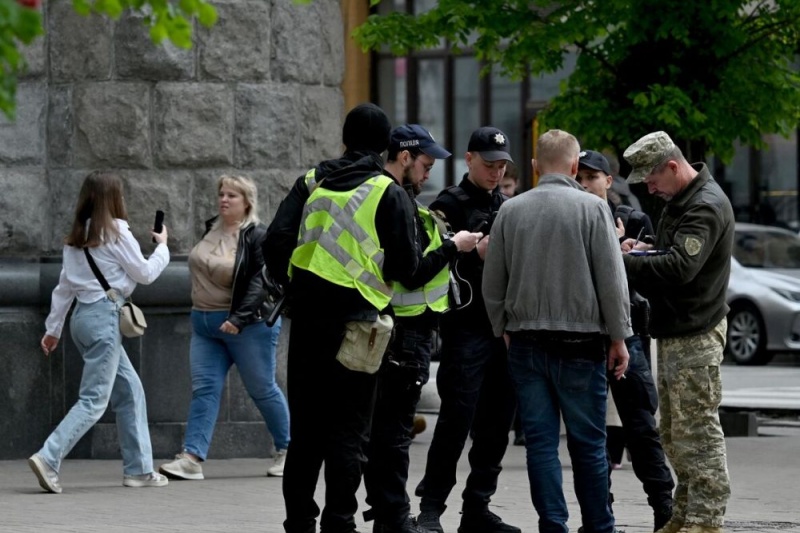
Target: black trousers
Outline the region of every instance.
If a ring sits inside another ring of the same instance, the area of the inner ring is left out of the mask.
[[[427,459],[425,474],[418,490],[422,489],[421,511],[443,512],[449,495],[456,482],[457,464],[472,427],[474,438],[469,454],[470,471],[463,494],[463,511],[471,513],[479,513],[487,509],[491,496],[495,493],[502,460],[506,450],[516,404],[514,389],[508,372],[507,351],[503,340],[492,336],[490,332],[450,328],[442,328],[442,353],[437,378],[438,391],[441,398],[440,411]]]
[[[320,522],[320,528],[323,533],[349,533],[355,529],[355,515],[358,505],[356,496],[365,463],[372,414],[374,406],[377,376],[349,370],[334,359],[344,337],[344,323],[328,323],[318,320],[294,318],[291,322],[290,342],[288,360],[288,399],[291,421],[291,440],[285,466],[283,485],[286,513],[284,528],[287,533],[314,533],[320,510],[313,498],[322,465],[325,464],[325,503]]]
[[[428,379],[431,355],[432,329],[399,317],[396,324],[395,335],[379,372],[377,398],[372,425],[367,465],[363,475],[367,494],[366,500],[371,509],[363,514],[366,520],[372,519],[383,524],[394,526],[402,524],[410,512],[410,502],[406,488],[409,466],[409,449],[414,415],[420,398],[421,388]]]
[[[609,379],[611,392],[623,426],[625,442],[630,453],[632,466],[635,474],[642,484],[650,506],[656,511],[672,506],[672,493],[675,485],[664,454],[654,416],[658,407],[658,394],[641,339],[636,335],[626,340],[630,358],[626,379],[619,380]]]

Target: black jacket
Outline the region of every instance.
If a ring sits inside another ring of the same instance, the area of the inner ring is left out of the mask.
[[[659,338],[696,335],[710,331],[725,317],[729,309],[726,302],[726,293],[729,278],[734,231],[734,217],[730,202],[720,187],[711,176],[705,164],[692,165],[699,173],[685,189],[668,202],[663,211],[657,228],[655,249],[670,250],[669,254],[649,257],[624,254],[623,259],[629,278],[635,289],[649,300],[652,310],[650,328],[652,336]]]
[[[481,189],[468,180],[466,174],[457,187],[450,187],[442,191],[430,206],[431,210],[441,211],[454,232],[463,230],[480,231],[487,235],[504,198],[498,188],[491,192]],[[451,270],[459,283],[461,303],[459,307],[451,298],[451,311],[442,316],[442,326],[487,331],[491,336],[491,325],[485,307],[482,291],[483,261],[475,250],[468,253],[461,254]]]
[[[234,273],[232,299],[227,320],[240,330],[249,325],[266,319],[264,306],[265,294],[261,272],[264,262],[262,251],[262,244],[266,234],[266,227],[263,223],[249,225],[240,229],[234,265]],[[206,228],[204,235],[209,232],[217,217],[205,221]]]
[[[415,219],[415,208],[405,191],[395,182],[386,191],[379,202],[375,222],[380,245],[384,252],[383,279],[410,285],[421,258]],[[302,269],[295,269],[289,289],[289,309],[293,317],[310,317],[340,321],[361,320],[374,320],[379,312],[355,290],[338,286]],[[280,205],[264,239],[263,250],[269,272],[279,283],[288,283],[288,269],[291,255],[296,246],[305,204],[311,194],[305,184],[305,176],[301,176]],[[383,162],[379,154],[368,152],[346,152],[341,158],[322,162],[316,168],[316,182],[323,188],[339,191],[352,190],[371,177],[383,173]]]

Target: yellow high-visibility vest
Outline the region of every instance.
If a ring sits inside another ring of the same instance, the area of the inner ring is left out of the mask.
[[[391,301],[396,316],[403,317],[418,316],[425,312],[426,308],[430,308],[432,311],[441,313],[447,310],[449,306],[448,298],[449,282],[449,266],[445,266],[433,279],[417,290],[411,291],[399,283],[394,282],[394,295]],[[424,251],[423,256],[439,248],[442,244],[442,238],[432,214],[424,207],[418,205],[418,210],[423,222],[424,228],[429,238],[430,243]]]
[[[383,280],[384,250],[380,247],[375,222],[375,217],[380,200],[393,180],[386,176],[379,175],[368,179],[356,188],[348,191],[334,191],[317,186],[313,168],[305,177],[311,193],[305,205],[298,238],[298,245],[292,253],[289,269],[290,278],[294,268],[301,268],[337,285],[358,290],[362,296],[379,310],[387,306],[392,299],[393,288]]]

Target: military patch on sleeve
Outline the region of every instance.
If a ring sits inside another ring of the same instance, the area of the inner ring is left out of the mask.
[[[692,236],[687,236],[684,242],[684,246],[688,255],[693,256],[699,254],[702,249],[703,241],[696,237]]]

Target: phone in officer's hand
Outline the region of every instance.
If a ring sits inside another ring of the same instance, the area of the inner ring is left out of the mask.
[[[154,232],[159,234],[162,232],[163,228],[164,215],[164,211],[160,210],[157,210],[155,216],[155,220],[153,228]],[[154,236],[153,238],[153,243],[157,242]]]

